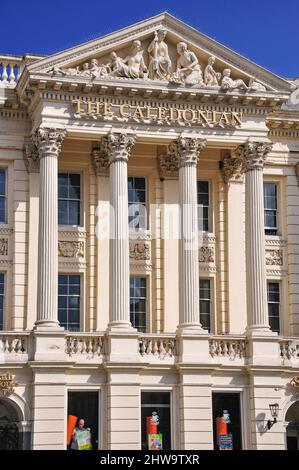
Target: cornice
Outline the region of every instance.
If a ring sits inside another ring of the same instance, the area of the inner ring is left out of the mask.
[[[185,103],[188,108],[195,102],[200,104],[203,109],[208,109],[212,103],[220,111],[227,111],[227,107],[245,112],[256,107],[262,115],[261,110],[273,111],[277,109],[287,100],[288,96],[282,93],[273,91],[254,93],[245,93],[240,91],[222,92],[212,87],[198,88],[193,88],[182,86],[178,88],[161,81],[148,81],[140,79],[124,79],[110,78],[90,80],[83,77],[52,77],[45,73],[39,73],[28,78],[27,88],[30,90],[26,97],[22,94],[22,100],[32,107],[40,99],[51,101],[71,101],[81,99],[95,100],[102,97],[116,103],[122,99],[130,99],[130,103],[134,104],[134,98],[143,99],[148,103],[154,99],[160,103],[167,102]]]

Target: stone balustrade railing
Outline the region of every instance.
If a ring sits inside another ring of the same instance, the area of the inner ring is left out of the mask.
[[[219,336],[215,336],[209,339],[209,352],[212,358],[216,357],[217,358],[222,358],[226,357],[232,360],[233,359],[238,358],[242,359],[246,357],[246,341],[245,337],[234,337],[236,336],[229,337],[227,336],[223,337]]]
[[[280,349],[280,357],[285,360],[299,360],[299,338],[284,338],[280,340],[279,339]]]
[[[74,334],[68,334],[66,337],[66,354],[70,356],[77,355],[93,357],[98,357],[103,356],[104,352],[104,338],[102,335],[91,333],[76,333]]]
[[[155,357],[160,359],[171,358],[176,355],[176,344],[175,335],[161,335],[163,334],[155,335],[147,334],[139,337],[139,352],[142,357]]]
[[[17,355],[19,356],[28,354],[28,339],[29,333],[22,333],[18,334],[15,332],[2,332],[0,335],[0,362],[1,360],[1,354],[8,355]]]
[[[0,55],[0,85],[9,86],[15,85],[18,81],[23,69],[25,65],[30,63],[43,57],[43,56],[26,55],[22,56],[10,55]]]

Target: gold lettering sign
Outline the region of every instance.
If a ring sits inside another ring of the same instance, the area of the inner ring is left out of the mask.
[[[83,99],[78,99],[73,102],[75,106],[75,110],[74,114],[76,118],[90,118],[102,120],[112,120],[128,122],[128,121],[137,122],[148,124],[155,123],[172,125],[176,124],[189,126],[194,125],[208,127],[212,127],[216,126],[223,127],[236,127],[242,125],[242,112],[230,112],[210,111],[202,109],[198,106],[194,105],[188,107],[180,105],[174,106],[159,106],[155,107],[146,105],[116,104],[111,103],[104,99],[97,99],[93,100]]]
[[[14,380],[12,374],[9,372],[6,373],[0,376],[0,394],[5,397],[9,396],[10,395],[14,392],[14,388],[17,384]]]

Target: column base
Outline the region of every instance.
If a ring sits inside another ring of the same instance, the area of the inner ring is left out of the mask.
[[[196,335],[196,336],[200,335],[205,336],[209,334],[208,332],[209,331],[202,328],[201,324],[190,324],[186,323],[184,324],[180,324],[177,326],[176,335],[180,335],[180,336],[184,335],[188,336],[189,335]]]
[[[245,331],[245,334],[246,336],[257,337],[265,336],[270,337],[275,337],[279,335],[275,332],[274,332],[267,326],[251,325],[253,326],[248,326]]]
[[[132,324],[129,322],[118,322],[114,321],[116,322],[111,322],[109,323],[107,328],[106,333],[118,333],[123,334],[127,333],[131,334],[133,333],[137,333],[137,329],[135,328],[133,328]]]
[[[52,332],[57,331],[64,331],[64,327],[61,327],[58,321],[53,321],[43,320],[39,320],[41,321],[36,321],[33,328],[34,331],[48,331]]]

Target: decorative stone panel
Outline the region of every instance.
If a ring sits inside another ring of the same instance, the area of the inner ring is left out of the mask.
[[[62,257],[71,258],[79,258],[84,257],[84,245],[83,241],[59,241],[58,244],[58,256]]]

